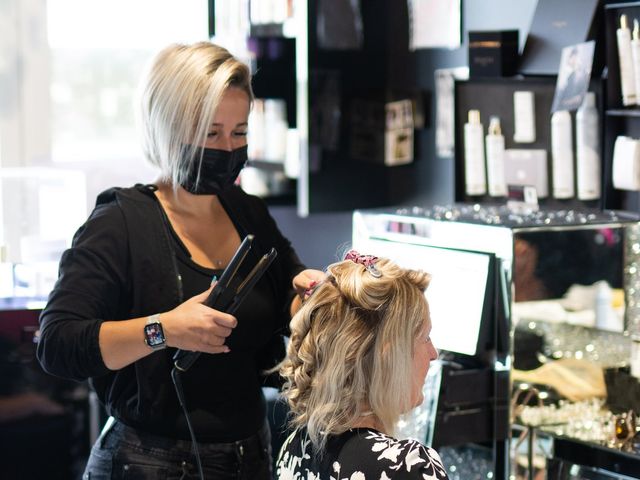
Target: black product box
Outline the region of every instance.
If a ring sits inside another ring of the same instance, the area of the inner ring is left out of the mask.
[[[631,375],[629,367],[612,367],[604,370],[604,375],[607,394],[607,405],[613,413],[618,414],[632,410],[637,414],[640,414],[640,383],[638,379]]]
[[[469,31],[469,77],[507,77],[515,75],[517,71],[518,57],[518,36],[519,34],[517,30],[506,30],[502,31]]]
[[[455,368],[446,364],[443,367],[433,435],[433,447],[451,446],[477,442],[487,442],[505,440],[508,436],[509,414],[509,371],[496,371],[489,368]]]
[[[489,443],[493,441],[500,441],[508,439],[509,425],[509,403],[495,404],[486,403],[478,406],[445,411],[438,411],[436,415],[436,426],[433,437],[432,446],[437,449],[448,446],[457,446],[472,443]]]
[[[601,0],[538,0],[530,30],[526,40],[520,63],[520,73],[527,75],[558,75],[562,49],[569,46],[591,40],[596,40],[596,50],[594,54],[594,63],[592,71],[597,74],[602,68],[603,32],[599,27],[600,6]]]

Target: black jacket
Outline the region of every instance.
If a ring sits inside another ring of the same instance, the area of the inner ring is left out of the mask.
[[[101,323],[106,320],[135,318],[173,309],[183,301],[172,240],[163,217],[164,212],[154,194],[155,186],[136,185],[132,188],[113,188],[100,194],[93,212],[74,237],[72,247],[63,254],[60,264],[59,278],[40,317],[41,333],[37,351],[38,359],[45,370],[57,376],[79,380],[90,378],[99,397],[106,406],[109,413],[128,420],[130,424],[151,422],[156,415],[166,414],[161,403],[174,396],[169,375],[172,364],[173,348],[156,352],[118,371],[110,371],[103,362],[98,345],[98,334]],[[272,288],[279,316],[274,322],[273,338],[264,349],[260,368],[272,365],[284,354],[278,335],[288,328],[290,303],[294,294],[291,285],[292,278],[304,268],[287,239],[283,237],[262,201],[235,187],[219,197],[242,237],[249,233],[256,235],[253,250],[258,257],[274,246],[279,254],[265,274]]]

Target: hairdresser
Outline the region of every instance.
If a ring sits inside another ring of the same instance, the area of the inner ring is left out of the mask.
[[[250,70],[223,48],[207,42],[190,45],[171,45],[157,54],[140,86],[138,113],[144,155],[161,172],[155,184],[109,189],[98,196],[94,211],[74,236],[72,247],[61,257],[59,278],[42,313],[38,357],[45,370],[60,377],[89,381],[111,418],[92,449],[84,475],[85,479],[137,478],[197,478],[199,472],[187,420],[192,423],[205,479],[270,479],[270,435],[266,419],[266,403],[262,393],[265,372],[284,356],[282,338],[306,288],[323,274],[304,268],[288,240],[281,234],[263,202],[233,185],[247,158],[247,126],[252,97]],[[247,233],[256,236],[250,255],[256,260],[273,247],[279,255],[233,316],[202,305],[211,290],[212,278],[219,277]],[[181,379],[188,415],[181,410],[171,376],[175,349],[203,352]]]

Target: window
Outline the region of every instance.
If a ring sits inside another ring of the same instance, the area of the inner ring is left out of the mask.
[[[130,161],[141,157],[135,132],[132,103],[139,78],[145,66],[156,51],[171,42],[190,42],[207,39],[208,33],[207,1],[112,0],[107,2],[92,0],[49,0],[47,7],[47,27],[50,52],[50,83],[52,143],[51,159],[54,163],[77,162],[103,162],[123,158]]]
[[[155,172],[142,157],[134,122],[133,100],[140,76],[147,63],[158,50],[173,42],[189,43],[208,39],[208,0],[9,0],[0,3],[0,222],[0,244],[7,260],[15,264],[57,259],[92,207],[97,194],[106,188],[154,180]],[[26,254],[26,250],[39,252],[36,259]],[[39,242],[52,248],[34,248]],[[80,208],[69,209],[70,203]]]

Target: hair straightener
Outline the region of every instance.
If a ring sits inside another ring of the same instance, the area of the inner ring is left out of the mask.
[[[230,314],[234,314],[242,302],[276,257],[277,253],[274,247],[260,258],[245,277],[242,272],[246,272],[248,268],[246,261],[254,239],[254,235],[249,234],[244,239],[208,297],[203,303],[212,308]],[[190,434],[200,479],[204,480],[204,476],[201,461],[198,450],[197,442],[186,405],[180,377],[180,373],[186,372],[198,358],[201,353],[187,350],[177,350],[173,357],[174,365],[171,375],[178,398],[183,411]]]
[[[269,252],[263,255],[246,277],[242,278],[238,272],[246,269],[242,268],[252,245],[254,235],[249,234],[244,239],[207,299],[203,303],[212,308],[230,314],[234,314],[253,287],[265,272],[277,255],[276,249],[272,248]],[[200,353],[186,350],[178,350],[173,357],[175,368],[182,372],[187,371],[199,357]]]

